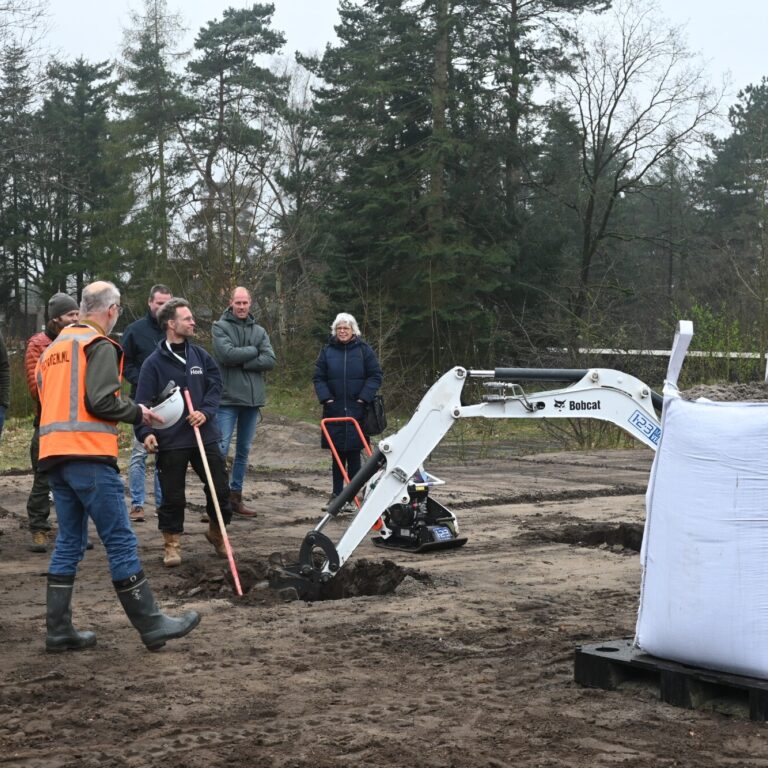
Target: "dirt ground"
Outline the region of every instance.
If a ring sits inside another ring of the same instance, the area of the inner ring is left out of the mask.
[[[262,582],[270,553],[295,557],[304,534],[318,522],[329,487],[329,473],[314,428],[268,419],[260,430],[244,497],[260,512],[256,521],[235,521],[229,530],[247,594],[239,599],[231,591],[226,562],[215,558],[198,519],[202,496],[197,478],[189,478],[190,507],[180,569],[163,569],[155,516],[136,526],[144,565],[161,605],[170,612],[193,608],[203,615],[199,629],[154,654],[145,650],[121,610],[112,589],[102,547],[98,542],[82,563],[73,602],[77,627],[98,631],[98,645],[90,651],[57,655],[43,652],[46,555],[28,553],[24,506],[31,479],[27,474],[0,478],[0,764],[27,768],[145,766],[171,768],[377,766],[768,766],[765,726],[736,713],[685,710],[662,704],[654,687],[635,685],[614,692],[582,688],[573,681],[573,653],[579,643],[633,635],[640,579],[637,537],[611,538],[620,523],[636,534],[644,518],[644,495],[652,454],[649,450],[533,455],[463,463],[438,456],[428,468],[448,482],[433,495],[457,514],[468,543],[462,549],[422,555],[383,552],[366,540],[344,568],[376,573],[375,567],[406,577],[390,593],[311,603],[280,601]],[[349,520],[336,521],[325,530],[335,541]]]

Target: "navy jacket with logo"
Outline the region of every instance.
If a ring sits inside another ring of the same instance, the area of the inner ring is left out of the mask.
[[[171,380],[182,389],[189,389],[194,408],[204,413],[207,419],[200,429],[202,440],[205,445],[220,441],[220,434],[214,418],[219,408],[222,390],[222,377],[215,360],[201,346],[186,343],[186,365],[173,355],[162,340],[154,351],[143,363],[139,376],[135,401],[149,407]],[[190,414],[185,406],[184,414],[174,426],[162,430],[141,425],[134,428],[136,436],[141,443],[151,433],[155,433],[160,451],[197,446],[194,430],[185,419]]]

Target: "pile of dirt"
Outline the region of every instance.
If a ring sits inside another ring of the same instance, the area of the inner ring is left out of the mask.
[[[430,584],[431,580],[428,575],[412,568],[402,567],[389,560],[376,561],[363,558],[349,564],[321,590],[320,600],[337,600],[365,596],[381,596],[395,593],[406,578],[410,579],[422,585]],[[405,592],[408,593],[408,585],[405,585]]]
[[[185,563],[170,573],[176,579],[166,587],[166,593],[171,596],[183,599],[203,599],[226,598],[238,599],[232,574],[226,561],[220,560],[211,563],[202,568],[198,564]],[[236,567],[240,584],[244,595],[250,595],[252,601],[273,603],[277,601],[273,592],[268,586],[268,573],[271,566],[267,558],[238,558]]]
[[[222,598],[240,602],[260,604],[272,604],[300,598],[296,591],[291,598],[286,591],[270,587],[270,578],[276,566],[276,558],[284,563],[284,557],[276,553],[267,558],[239,559],[236,567],[243,596],[238,597],[233,576],[227,563],[220,561],[202,568],[195,564],[184,564],[172,573],[176,581],[165,589],[169,596],[185,600],[196,600]],[[413,594],[431,585],[432,581],[429,575],[414,569],[400,566],[389,560],[376,561],[362,558],[347,565],[336,577],[320,587],[318,600],[339,600],[363,596],[379,596],[399,593],[402,585],[405,594]]]
[[[681,396],[687,400],[695,400],[701,398],[719,402],[768,402],[768,384],[761,382],[748,382],[746,383],[720,383],[709,385],[699,385],[681,392]]]

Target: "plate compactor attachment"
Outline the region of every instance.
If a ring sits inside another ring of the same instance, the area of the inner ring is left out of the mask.
[[[467,538],[458,536],[458,523],[455,515],[429,495],[430,483],[410,481],[407,486],[408,502],[395,504],[387,508],[382,516],[382,535],[372,538],[372,543],[379,547],[416,553],[460,547],[467,542]]]

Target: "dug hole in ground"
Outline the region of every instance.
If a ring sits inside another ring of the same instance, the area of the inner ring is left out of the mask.
[[[0,476],[0,765],[34,767],[161,766],[165,768],[377,766],[767,766],[765,725],[750,721],[737,703],[714,710],[683,710],[659,702],[657,689],[637,684],[613,691],[582,688],[572,681],[575,645],[634,634],[640,579],[639,548],[644,517],[644,496],[653,455],[650,449],[523,455],[512,445],[502,458],[459,462],[442,448],[428,468],[448,482],[433,495],[456,514],[468,543],[460,549],[420,555],[383,551],[365,540],[345,567],[346,597],[320,602],[283,602],[263,583],[272,552],[294,560],[305,533],[317,523],[330,486],[327,452],[320,451],[318,428],[267,416],[258,433],[244,496],[259,518],[232,522],[229,532],[246,595],[235,597],[225,560],[217,559],[203,535],[201,484],[190,472],[182,567],[165,570],[155,516],[136,526],[144,565],[162,607],[169,612],[193,609],[203,614],[200,628],[155,654],[146,651],[118,605],[101,545],[86,553],[76,585],[73,607],[76,627],[96,630],[99,644],[90,651],[52,655],[43,652],[46,555],[28,553],[25,505],[32,475]],[[325,531],[336,541],[349,518],[333,522]],[[349,595],[379,589],[386,594]]]

